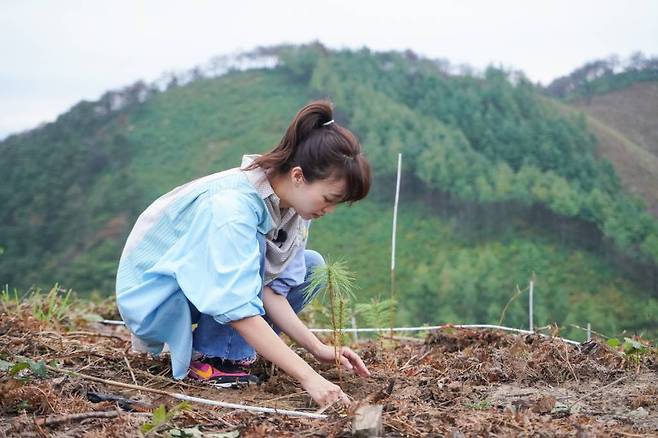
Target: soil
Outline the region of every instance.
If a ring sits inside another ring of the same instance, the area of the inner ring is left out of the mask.
[[[411,338],[371,340],[354,345],[373,375],[365,379],[343,372],[343,389],[355,401],[352,407],[334,406],[325,411],[327,419],[313,419],[247,412],[192,403],[187,409],[176,411],[180,401],[164,395],[122,388],[55,371],[41,372],[38,366],[12,373],[6,365],[0,373],[0,436],[44,436],[73,437],[141,436],[140,426],[153,422],[153,410],[162,403],[173,415],[146,435],[153,436],[261,436],[350,436],[355,407],[365,404],[381,404],[384,436],[579,436],[658,436],[658,359],[651,354],[633,362],[599,340],[576,346],[538,335],[519,335],[487,330],[446,329],[431,332],[423,341]],[[0,359],[15,364],[28,358],[87,375],[104,379],[227,402],[300,411],[313,412],[318,409],[297,382],[261,359],[252,368],[264,381],[260,386],[224,389],[211,388],[189,380],[172,381],[167,355],[156,358],[130,352],[129,334],[124,327],[78,321],[65,327],[51,322],[41,322],[22,312],[0,313]],[[338,372],[330,365],[320,364],[300,350],[301,355],[329,380],[338,382]]]

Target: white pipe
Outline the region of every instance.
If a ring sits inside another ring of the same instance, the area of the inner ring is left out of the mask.
[[[321,419],[327,418],[327,415],[323,415],[318,413],[312,413],[254,406],[231,403],[190,396],[179,393],[173,393],[158,389],[116,381],[103,379],[93,376],[86,375],[78,372],[61,368],[56,368],[46,364],[47,369],[54,372],[61,373],[109,385],[121,387],[135,390],[155,393],[187,401],[232,409],[236,409],[254,412],[272,413],[293,416]]]
[[[357,333],[358,333],[357,325],[356,324],[356,320],[354,315],[351,316],[351,321],[352,327],[354,331],[354,342],[357,343],[359,342]]]
[[[177,399],[199,403],[226,408],[243,410],[253,412],[270,413],[318,419],[323,419],[327,418],[327,415],[315,413],[310,413],[298,411],[286,410],[273,408],[261,407],[237,404],[225,402],[190,396],[179,393],[170,393],[169,395]]]
[[[405,327],[389,328],[359,328],[355,329],[345,328],[340,331],[345,332],[377,332],[392,331],[397,332],[434,330],[448,328],[472,328],[493,329],[528,334],[538,334],[543,337],[559,339],[567,343],[575,345],[580,345],[580,342],[559,337],[555,337],[527,330],[507,327],[503,326],[487,324],[464,324],[460,325],[454,324],[444,324],[444,325]],[[311,328],[310,331],[316,333],[329,333],[333,332],[333,329],[329,328]],[[123,324],[123,321],[116,321],[108,320],[107,323],[111,324]],[[106,323],[104,319],[101,323]]]

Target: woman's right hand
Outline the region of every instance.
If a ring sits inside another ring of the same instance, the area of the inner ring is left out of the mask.
[[[318,405],[322,408],[328,407],[338,401],[342,402],[346,406],[350,406],[350,401],[346,394],[342,390],[339,386],[332,383],[316,373],[301,382],[302,386],[309,394]]]

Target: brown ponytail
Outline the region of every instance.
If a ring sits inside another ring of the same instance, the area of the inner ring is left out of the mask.
[[[371,182],[371,170],[368,162],[362,153],[361,146],[355,136],[347,129],[340,126],[334,121],[331,102],[322,100],[312,102],[304,107],[297,113],[280,142],[273,150],[253,161],[245,170],[250,170],[259,167],[281,175],[296,166],[301,167],[306,181],[310,183],[318,180],[329,179],[344,179],[346,183],[346,191],[341,202],[354,202],[364,198],[368,193]]]

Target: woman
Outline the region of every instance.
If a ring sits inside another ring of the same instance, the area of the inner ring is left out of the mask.
[[[129,236],[121,257],[117,278],[117,304],[123,318],[132,333],[135,347],[156,354],[167,344],[170,349],[173,375],[178,380],[186,376],[216,384],[232,381],[252,381],[256,378],[245,369],[258,353],[295,378],[319,405],[324,406],[339,400],[349,403],[347,397],[338,386],[324,379],[278,337],[277,332],[282,331],[322,362],[334,362],[334,349],[318,340],[296,315],[316,291],[306,291],[311,269],[324,261],[319,254],[305,249],[310,221],[333,211],[339,203],[358,201],[367,195],[370,185],[370,167],[355,136],[334,121],[330,102],[316,101],[302,108],[296,115],[279,144],[270,152],[261,156],[244,156],[241,167],[203,177],[175,189],[156,200],[138,219]],[[358,355],[345,346],[341,351],[341,364],[361,376],[368,376],[369,372]],[[199,357],[192,362],[193,351]]]

